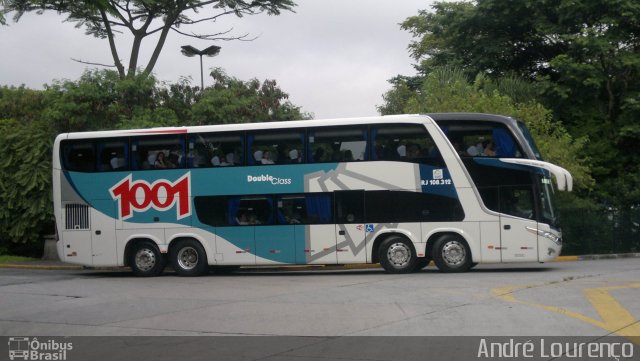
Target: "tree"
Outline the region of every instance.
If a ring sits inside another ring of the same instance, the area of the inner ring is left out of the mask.
[[[37,239],[40,234],[53,232],[52,222],[51,193],[51,167],[50,158],[52,143],[51,129],[41,119],[42,112],[45,107],[43,92],[27,89],[23,87],[0,87],[0,151],[3,156],[0,159],[0,203],[4,206],[0,207],[0,255],[6,252],[16,243],[21,244],[29,240]]]
[[[189,37],[207,40],[248,40],[248,34],[236,36],[231,35],[232,29],[217,32],[202,34],[186,32],[185,27],[205,22],[215,22],[218,18],[228,15],[240,17],[262,13],[278,15],[283,11],[292,11],[295,4],[292,0],[213,0],[205,1],[183,0],[98,0],[76,1],[52,0],[4,0],[0,9],[0,23],[6,23],[4,15],[15,11],[14,20],[18,21],[25,13],[34,11],[40,13],[50,10],[66,15],[66,21],[74,22],[79,27],[84,26],[87,34],[99,38],[108,40],[114,64],[121,79],[135,75],[141,62],[140,51],[143,41],[151,36],[158,35],[152,55],[146,62],[143,73],[148,75],[152,72],[170,31]],[[122,63],[116,41],[117,33],[128,33],[133,37],[127,67]]]
[[[192,107],[193,117],[191,123],[195,125],[212,124],[258,122],[303,119],[310,119],[311,115],[301,111],[300,107],[293,105],[288,99],[289,95],[278,87],[275,80],[266,80],[262,82],[256,79],[245,81],[227,75],[221,69],[217,68],[210,73],[216,82],[213,86],[205,89],[201,96]]]

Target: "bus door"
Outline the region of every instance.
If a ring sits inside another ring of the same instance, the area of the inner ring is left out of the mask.
[[[335,207],[336,225],[335,229],[336,243],[335,247],[338,264],[355,263],[366,263],[367,259],[366,257],[367,253],[365,240],[366,228],[364,210],[364,190],[357,190],[355,191],[341,191],[335,192]]]
[[[337,259],[335,250],[336,240],[335,226],[333,215],[333,193],[309,193],[293,195],[277,196],[277,216],[279,224],[284,224],[294,230],[294,243],[292,249],[295,249],[295,264],[337,264]]]
[[[303,252],[305,255],[303,262],[298,261],[298,263],[317,264],[337,264],[336,245],[336,224],[314,224],[312,225],[304,226],[306,231],[304,247]]]
[[[116,220],[112,217],[106,215],[99,210],[115,210],[116,204],[114,200],[92,200],[93,206],[90,211],[91,217],[91,234],[92,264],[95,266],[105,266],[117,264],[116,235]],[[113,214],[116,212],[107,212]]]
[[[533,198],[533,188],[530,186],[516,186],[512,187],[502,187],[500,196],[501,206],[500,226],[501,232],[501,256],[503,262],[520,261],[538,261],[538,249],[537,233],[530,231],[530,229],[537,230],[537,222],[535,219],[535,206]]]

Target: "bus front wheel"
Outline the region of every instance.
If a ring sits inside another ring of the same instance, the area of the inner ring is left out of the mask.
[[[128,262],[133,272],[137,276],[150,277],[159,275],[164,270],[165,264],[165,260],[155,243],[148,241],[143,241],[135,244],[129,254],[129,260]]]
[[[416,267],[417,258],[413,247],[409,241],[406,238],[398,236],[392,236],[384,240],[379,249],[379,258],[381,264],[387,273],[408,273],[413,272]]]
[[[208,269],[207,257],[204,249],[199,242],[191,239],[184,239],[179,241],[176,245],[170,248],[170,257],[172,264],[172,266],[176,273],[181,276],[198,276],[204,274]]]
[[[472,265],[471,252],[466,242],[458,237],[450,235],[444,235],[437,240],[434,245],[432,257],[436,265],[441,272],[449,273],[458,272],[464,272],[470,269]]]

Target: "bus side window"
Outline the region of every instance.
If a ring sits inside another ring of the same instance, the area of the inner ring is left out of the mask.
[[[333,222],[332,197],[332,193],[307,193],[309,194],[289,195],[282,195],[277,197],[277,220],[279,224],[328,224]]]
[[[193,198],[197,217],[201,223],[211,226],[222,226],[226,225],[226,218],[227,200],[225,196],[201,196]]]
[[[248,165],[255,165],[288,164],[303,163],[304,157],[304,130],[294,129],[292,130],[264,131],[252,133],[247,136],[247,147],[249,151],[248,158]]]
[[[364,191],[360,190],[355,191],[339,191],[335,192],[335,210],[336,222],[337,224],[356,223],[363,223],[365,218],[364,211]]]
[[[444,164],[440,154],[432,138],[423,126],[408,124],[401,124],[397,125],[383,125],[372,127],[371,131],[371,135],[373,147],[372,160],[402,161],[436,165],[440,165]]]
[[[128,139],[110,139],[108,140],[101,140],[97,142],[98,160],[98,171],[124,171],[129,169],[129,164]]]
[[[265,196],[249,196],[247,197],[232,197],[228,198],[227,206],[228,224],[240,226],[247,225],[268,225],[274,223],[273,210],[273,201],[271,197]]]
[[[170,136],[144,136],[133,138],[131,144],[132,168],[137,170],[160,169],[184,168],[186,164],[186,159],[184,149],[184,138],[178,135],[172,135]]]
[[[89,140],[85,141],[63,141],[61,148],[61,156],[64,169],[72,171],[89,172],[95,171],[96,164],[95,159],[95,151],[93,142]]]
[[[319,128],[310,130],[308,138],[309,152],[308,161],[313,163],[330,162],[346,162],[367,160],[367,132],[365,128],[361,127],[341,127],[328,129]]]
[[[243,164],[244,154],[244,138],[243,134],[235,133],[205,133],[203,134],[196,134],[190,135],[188,140],[187,167],[192,168],[214,167],[237,166]]]

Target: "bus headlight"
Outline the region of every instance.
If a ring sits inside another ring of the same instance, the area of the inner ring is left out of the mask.
[[[530,227],[526,227],[526,229],[530,232],[538,235],[548,239],[555,243],[555,244],[560,245],[562,244],[561,238],[558,236],[550,232]]]

